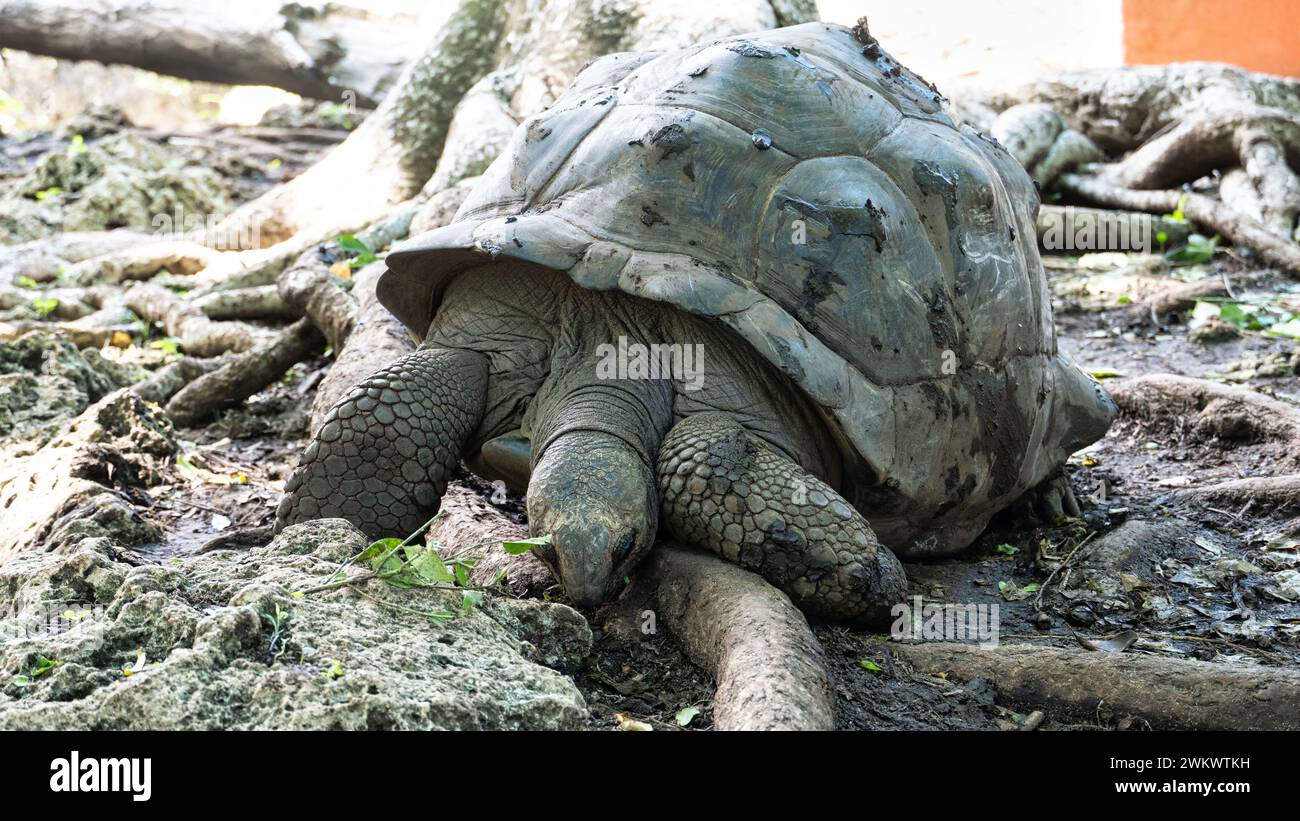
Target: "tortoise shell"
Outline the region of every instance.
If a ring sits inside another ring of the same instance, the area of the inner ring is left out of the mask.
[[[1024,169],[993,140],[956,121],[939,93],[890,57],[875,41],[838,25],[813,23],[714,41],[671,53],[620,53],[590,63],[553,107],[524,122],[449,225],[405,241],[389,255],[378,298],[417,335],[423,337],[448,279],[494,257],[525,260],[563,271],[586,289],[617,289],[723,322],[826,410],[860,469],[856,500],[885,544],[908,554],[942,554],[966,546],[995,512],[1057,469],[1071,452],[1103,435],[1115,410],[1098,385],[1057,351],[1048,291],[1036,243],[1037,192]]]

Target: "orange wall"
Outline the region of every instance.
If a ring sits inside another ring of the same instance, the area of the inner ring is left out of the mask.
[[[1207,60],[1233,63],[1252,70],[1300,77],[1300,0],[1123,0],[1125,62],[1132,64],[1146,64],[1194,60]]]

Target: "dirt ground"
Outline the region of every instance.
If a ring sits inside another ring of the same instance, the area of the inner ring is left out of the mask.
[[[1272,474],[1285,454],[1263,444],[1189,441],[1181,431],[1153,429],[1123,416],[1101,442],[1074,458],[1068,468],[1074,490],[1084,509],[1082,518],[1046,528],[1008,511],[968,551],[952,560],[907,565],[911,595],[933,602],[998,604],[1001,641],[1065,646],[1115,636],[1135,639],[1127,652],[1162,654],[1240,665],[1295,665],[1300,658],[1300,603],[1281,596],[1269,579],[1300,564],[1296,522],[1281,511],[1192,508],[1175,500],[1172,491],[1221,479]],[[138,501],[169,538],[141,550],[151,560],[180,558],[228,529],[269,524],[280,487],[305,443],[308,390],[329,360],[321,358],[296,367],[289,377],[207,427],[181,432],[191,470]],[[1089,371],[1127,376],[1163,372],[1202,377],[1231,373],[1232,379],[1278,397],[1300,396],[1300,376],[1244,374],[1241,364],[1292,355],[1295,343],[1255,333],[1209,345],[1190,342],[1186,323],[1155,326],[1126,299],[1091,296],[1084,284],[1097,273],[1059,256],[1049,265],[1061,344]],[[950,681],[917,674],[893,657],[887,637],[820,623],[814,627],[828,654],[843,728],[860,729],[994,729],[1015,727],[1037,704],[998,704],[989,681]],[[666,633],[628,641],[603,631],[599,612],[592,620],[597,642],[579,684],[591,707],[591,729],[614,729],[624,717],[675,730],[684,709],[697,708],[690,729],[710,728],[711,682],[692,666]],[[1222,254],[1202,271],[1168,271],[1164,275],[1227,277],[1240,299],[1256,293],[1290,296],[1296,287]],[[522,499],[495,497],[484,483],[461,478],[475,502],[522,523]],[[1128,717],[1101,711],[1096,716],[1047,716],[1043,729],[1121,727]],[[1124,526],[1137,530],[1137,549],[1122,538]],[[562,602],[562,591],[553,586],[539,594]],[[1069,558],[1070,572],[1051,572]],[[457,509],[454,499],[449,515],[474,515]]]
[[[1178,491],[1228,479],[1279,474],[1292,456],[1274,442],[1201,440],[1190,431],[1123,416],[1101,442],[1074,456],[1067,468],[1083,516],[1045,526],[1012,512],[1000,517],[966,553],[950,560],[907,566],[911,595],[928,602],[998,604],[1001,641],[1067,646],[1098,641],[1118,642],[1130,653],[1164,654],[1238,665],[1296,665],[1300,651],[1300,521],[1296,510],[1224,509],[1180,502]],[[1300,362],[1295,341],[1255,331],[1223,330],[1218,341],[1186,320],[1155,322],[1142,300],[1180,280],[1220,278],[1238,303],[1262,315],[1300,313],[1298,285],[1222,250],[1207,264],[1174,267],[1160,257],[1109,255],[1048,258],[1060,344],[1088,371],[1108,380],[1162,372],[1222,380],[1300,402]],[[136,549],[141,562],[182,562],[216,536],[272,523],[281,488],[306,444],[312,391],[331,362],[327,353],[297,365],[281,380],[204,427],[180,430],[181,453],[164,483],[129,491],[131,504],[166,537]],[[892,656],[888,637],[828,624],[814,625],[831,664],[842,727],[858,729],[1015,729],[1038,704],[999,704],[989,681],[955,681],[919,675]],[[595,649],[577,681],[591,709],[590,728],[613,729],[630,719],[665,729],[711,727],[711,682],[691,665],[666,633],[629,640],[603,628],[603,613],[594,613]],[[485,506],[522,523],[522,501],[464,477],[464,493],[450,493],[449,516],[478,516]],[[247,199],[310,163],[305,156],[291,166],[245,168],[234,190]],[[1046,716],[1043,729],[1133,727],[1129,717],[1101,710],[1091,716]],[[15,175],[24,172],[39,154],[5,138],[0,143]],[[554,585],[528,593],[564,601]],[[203,147],[190,147],[196,163],[208,162]]]

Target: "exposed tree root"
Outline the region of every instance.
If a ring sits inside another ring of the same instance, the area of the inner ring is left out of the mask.
[[[1213,277],[1206,278],[1186,283],[1178,283],[1154,295],[1139,306],[1134,306],[1136,312],[1148,312],[1158,320],[1170,315],[1181,314],[1194,308],[1196,302],[1209,297],[1225,297],[1230,296],[1227,287],[1221,279]]]
[[[272,331],[242,322],[219,322],[209,319],[195,303],[181,298],[161,286],[146,283],[133,286],[124,296],[123,303],[141,317],[161,323],[167,334],[182,339],[186,353],[201,357],[212,356],[229,351],[237,352],[250,350],[274,335]]]
[[[238,404],[248,397],[261,390],[298,362],[321,351],[325,343],[324,338],[309,320],[301,319],[289,326],[270,341],[232,357],[220,367],[196,379],[178,392],[165,407],[174,424],[185,426],[198,424],[221,410]]]
[[[1073,718],[1095,721],[1102,711],[1117,719],[1128,717],[1145,720],[1154,728],[1212,730],[1300,730],[1300,672],[1269,667],[1244,667],[1169,658],[1023,645],[982,646],[946,643],[890,644],[891,650],[922,672],[990,681],[1002,699],[1025,710],[1047,708]]]
[[[1066,73],[1031,83],[1008,94],[997,93],[977,102],[999,112],[1019,103],[1036,102],[1047,104],[1063,116],[1068,123],[1110,153],[1120,153],[1137,148],[1184,118],[1189,110],[1204,107],[1204,100],[1235,101],[1240,105],[1253,105],[1277,109],[1293,116],[1300,116],[1300,80],[1250,72],[1233,66],[1214,63],[1178,63],[1159,66],[1137,66],[1114,69],[1092,69]]]
[[[1173,212],[1180,207],[1190,220],[1229,239],[1236,244],[1257,253],[1265,263],[1279,267],[1292,277],[1300,278],[1300,246],[1271,232],[1256,220],[1204,195],[1168,190],[1134,190],[1121,187],[1095,176],[1064,174],[1057,179],[1056,187],[1063,192],[1109,207],[1160,214]]]
[[[20,320],[0,323],[0,341],[12,341],[32,331],[54,331],[66,336],[79,348],[98,348],[115,341],[119,334],[125,334],[127,338],[138,329],[138,318],[123,305],[114,304],[72,321],[52,322],[33,320]]]
[[[276,286],[268,285],[246,288],[214,291],[191,301],[210,319],[217,320],[239,319],[244,320],[274,318],[295,318],[302,315],[301,311],[296,310],[285,303]]]
[[[330,345],[339,351],[351,332],[356,319],[357,303],[322,259],[321,249],[314,247],[307,251],[278,277],[277,290],[284,304],[305,315],[322,331]]]
[[[829,730],[835,727],[834,704],[824,652],[801,613],[783,593],[755,574],[703,552],[660,543],[637,576],[644,574],[656,585],[657,621],[670,629],[695,664],[712,673],[717,685],[712,716],[719,730]]]
[[[153,240],[85,259],[67,268],[63,279],[69,284],[87,286],[103,283],[116,283],[132,280],[149,278],[164,270],[181,275],[192,275],[217,262],[221,257],[221,252],[186,240],[169,240],[161,241]]]
[[[1115,250],[1130,250],[1120,247],[1120,240],[1126,238],[1133,242],[1144,238],[1152,244],[1151,252],[1155,250],[1156,233],[1164,232],[1169,247],[1184,243],[1195,227],[1187,221],[1177,221],[1160,217],[1154,220],[1147,214],[1131,210],[1100,209],[1077,206],[1061,206],[1046,204],[1039,207],[1036,226],[1040,248],[1048,252],[1073,252]],[[1141,222],[1149,222],[1149,235],[1141,233],[1148,230]]]
[[[1101,171],[1099,176],[1119,189],[1166,189],[1188,183],[1217,170],[1231,176],[1236,166],[1243,172],[1232,177],[1223,195],[1236,211],[1250,216],[1265,231],[1286,240],[1300,240],[1300,179],[1291,163],[1300,162],[1300,83],[1290,79],[1251,73],[1229,66],[1204,62],[1069,73],[1033,84],[1010,95],[995,95],[968,105],[973,112],[1002,111],[990,127],[1046,188],[1052,180],[1035,173],[1060,129],[1050,126],[1050,111],[1058,114],[1073,128],[1111,154],[1129,154]],[[1216,230],[1245,245],[1250,242],[1216,226]]]
[[[496,0],[464,0],[437,33],[429,47],[407,67],[383,102],[342,144],[302,175],[238,209],[211,232],[207,244],[226,243],[246,234],[245,226],[258,225],[258,238],[264,244],[276,243],[302,233],[323,238],[375,220],[393,204],[414,196],[432,173],[450,125],[456,103],[475,82],[489,71],[510,5]]]
[[[1246,478],[1178,491],[1176,495],[1181,501],[1240,509],[1249,505],[1254,514],[1263,515],[1274,514],[1288,516],[1300,514],[1300,473],[1278,476]]]
[[[1109,393],[1125,414],[1160,420],[1169,425],[1186,424],[1199,436],[1237,442],[1255,439],[1271,439],[1289,443],[1290,463],[1300,462],[1300,407],[1262,395],[1247,388],[1169,374],[1156,374],[1124,380],[1109,386]]]
[[[221,367],[228,363],[233,354],[224,354],[219,357],[204,359],[186,356],[160,368],[148,379],[131,386],[131,390],[148,402],[163,404],[192,381]]]
[[[105,10],[76,0],[5,0],[0,3],[0,46],[67,59],[123,63],[177,77],[225,83],[276,86],[310,97],[337,99],[348,90],[362,102],[377,100],[419,46],[419,17],[390,7],[381,14],[368,14],[356,7],[302,4],[270,5],[254,0],[236,0],[218,5],[182,0],[122,1]]]
[[[136,246],[156,242],[156,237],[125,229],[97,232],[63,232],[50,237],[16,245],[0,248],[0,280],[9,281],[19,276],[26,276],[39,282],[50,281],[57,277],[60,270],[74,263],[124,250]]]

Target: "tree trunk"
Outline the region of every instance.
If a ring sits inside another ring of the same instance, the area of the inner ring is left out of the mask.
[[[309,97],[374,105],[398,77],[404,64],[423,47],[431,33],[428,13],[420,14],[418,3],[376,14],[342,4],[284,4],[237,0],[217,4],[191,0],[0,0],[0,46],[66,59],[119,63],[193,80],[236,84],[273,85]]]

